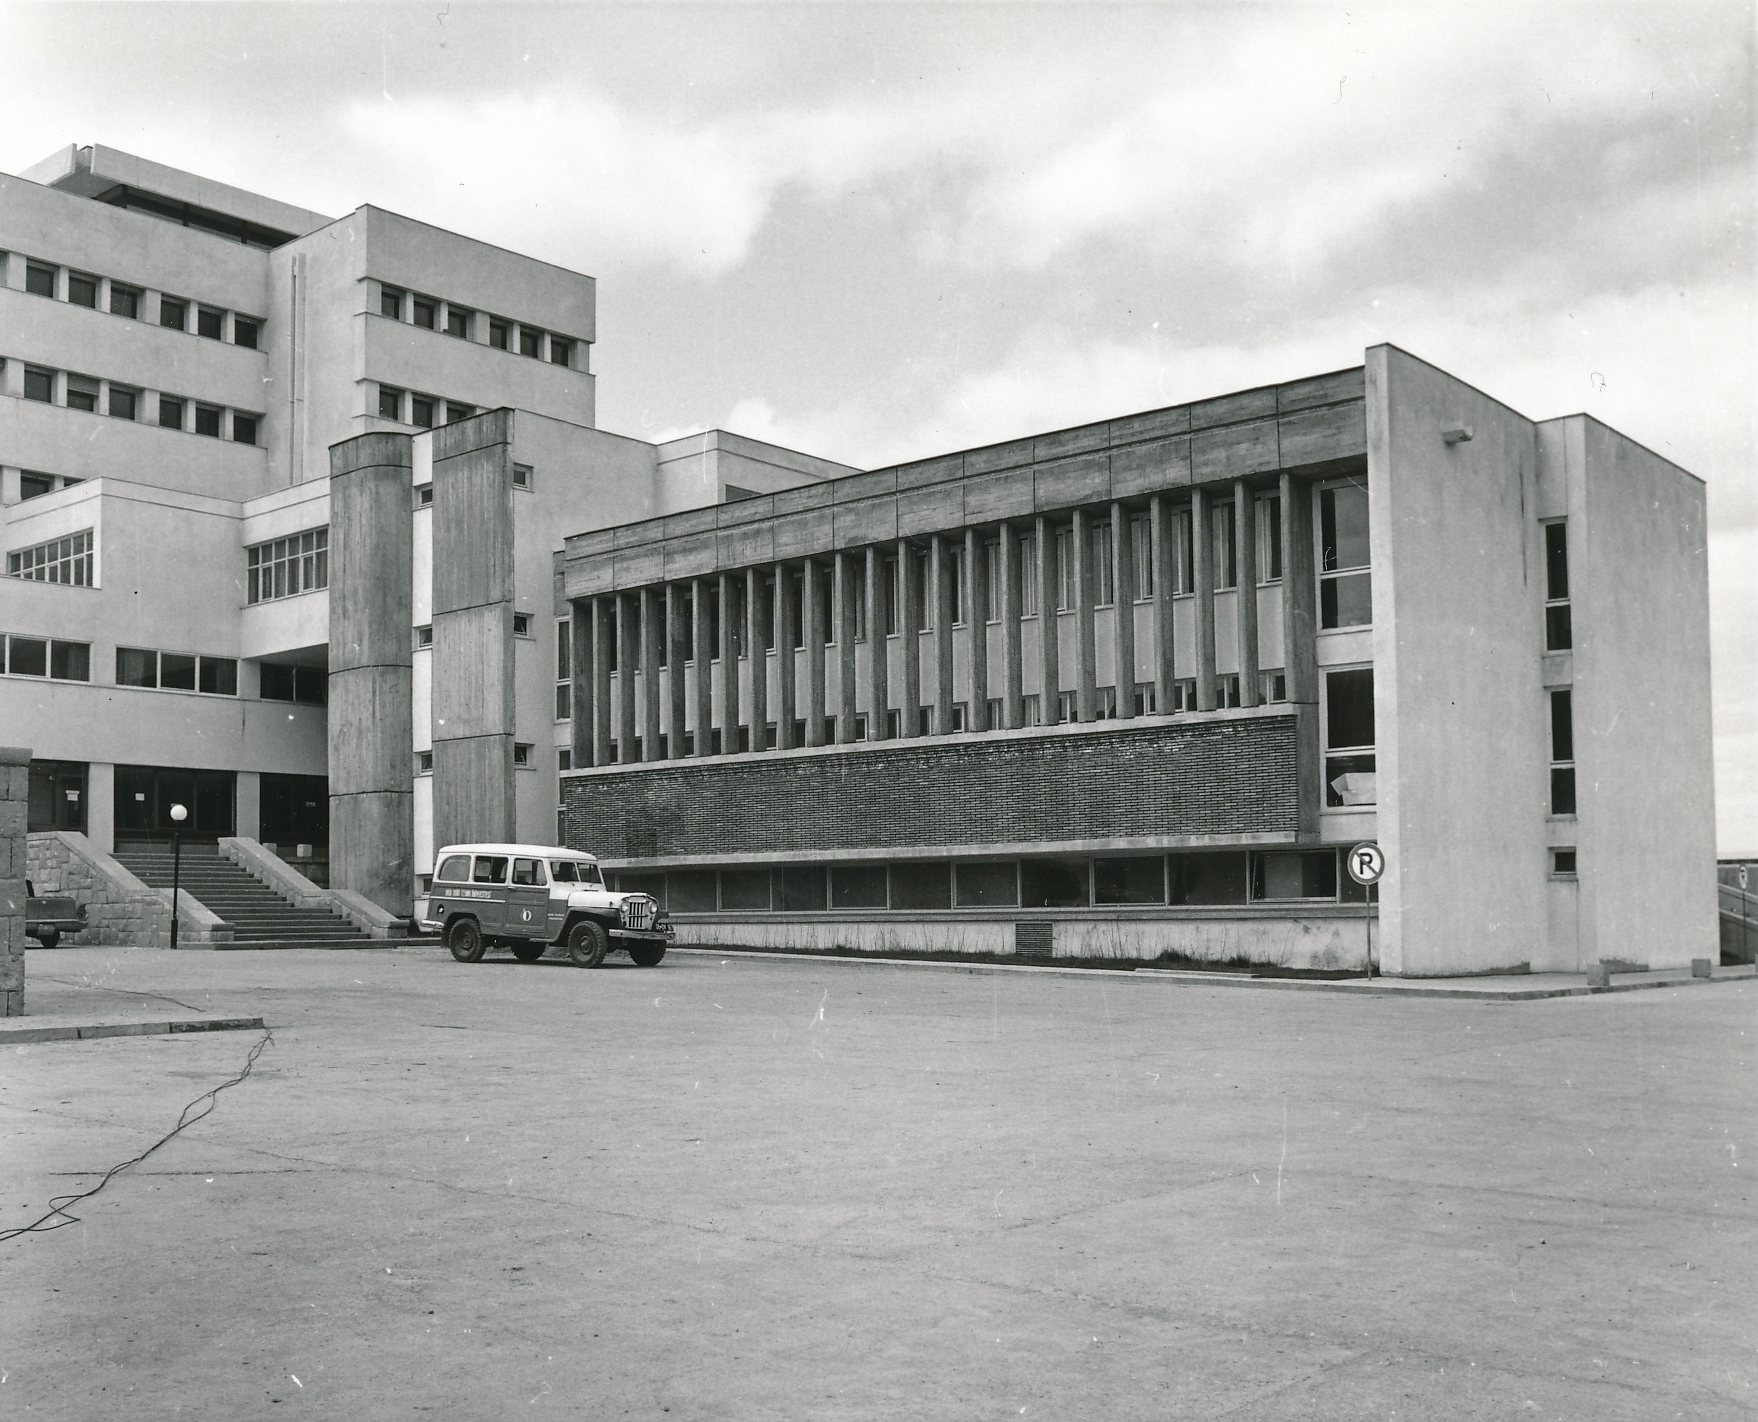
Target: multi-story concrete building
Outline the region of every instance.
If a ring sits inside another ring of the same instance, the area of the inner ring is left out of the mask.
[[[551,562],[563,530],[600,527],[848,470],[716,432],[660,447],[596,431],[590,354],[596,331],[593,279],[367,206],[336,220],[101,147],[67,149],[19,177],[0,176],[0,490],[7,577],[0,585],[0,726],[32,750],[32,827],[84,831],[99,849],[168,832],[173,801],[190,806],[192,834],[260,837],[318,873],[336,839],[339,882],[403,910],[432,849],[432,761],[446,758],[429,705],[433,687],[484,686],[488,669],[474,660],[449,667],[444,616],[431,615],[434,559],[431,431],[495,409],[512,452],[496,556],[507,567],[504,658],[495,666],[511,800],[497,831],[545,840],[556,832],[556,637]],[[369,502],[338,517],[330,449],[373,432],[399,433],[406,487],[396,508]],[[358,615],[397,607],[398,692],[359,672]],[[398,739],[399,759],[360,780],[356,747],[371,733]],[[330,586],[350,573],[364,581],[346,617]],[[461,529],[470,557],[490,549],[485,530]],[[442,574],[465,553],[440,542]]]
[[[96,147],[67,151],[0,187],[1,739],[32,745],[32,827],[83,830],[101,851],[166,832],[173,799],[192,807],[194,834],[251,837],[402,914],[445,841],[561,837],[667,901],[685,942],[1362,965],[1408,975],[1713,957],[1716,935],[1703,487],[1693,477],[1584,415],[1535,422],[1393,347],[1374,347],[1355,368],[866,473],[715,431],[657,446],[594,429],[592,279],[368,207],[335,220]],[[1387,871],[1373,900],[1343,871],[1342,850],[1369,839],[1385,848]]]
[[[1389,974],[1572,969],[1604,959],[1659,966],[1716,955],[1704,490],[1694,477],[1586,416],[1535,422],[1394,347],[1379,346],[1354,368],[568,539],[561,581],[574,613],[573,771],[564,777],[569,836],[669,902],[684,941],[1268,962],[1311,968],[1362,966],[1369,950],[1367,896],[1343,870],[1342,848],[1374,840],[1386,853],[1371,952]]]

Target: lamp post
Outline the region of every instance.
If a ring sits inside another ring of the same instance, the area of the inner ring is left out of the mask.
[[[178,803],[171,806],[170,815],[173,822],[173,897],[169,947],[175,951],[178,946],[178,902],[180,883],[180,827],[188,815],[184,805]]]

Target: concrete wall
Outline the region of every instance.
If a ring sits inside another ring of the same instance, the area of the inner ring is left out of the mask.
[[[1546,730],[1540,671],[1542,646],[1542,541],[1535,516],[1536,445],[1532,423],[1483,394],[1391,346],[1367,352],[1367,410],[1378,791],[1377,830],[1389,866],[1380,888],[1384,972],[1416,976],[1484,972],[1525,962],[1540,967],[1547,949]],[[1474,429],[1470,442],[1443,443],[1442,427],[1463,422]]]
[[[24,1015],[26,879],[27,870],[25,834],[27,819],[30,748],[0,746],[0,1016],[20,1016]]]
[[[412,910],[413,867],[410,593],[411,581],[411,457],[408,437],[380,434],[349,440],[332,451],[328,770],[331,802],[330,886],[356,892],[394,914],[406,917]]]

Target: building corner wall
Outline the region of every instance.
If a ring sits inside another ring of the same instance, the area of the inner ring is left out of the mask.
[[[30,749],[0,746],[0,1016],[12,1017],[24,1014],[26,886]]]
[[[410,435],[379,433],[347,439],[331,448],[331,497],[328,757],[331,829],[331,887],[356,892],[394,914],[407,917],[413,907],[412,572],[412,456]]]

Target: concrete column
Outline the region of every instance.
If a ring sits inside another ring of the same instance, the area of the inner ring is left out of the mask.
[[[915,553],[909,540],[899,539],[897,545],[897,574],[899,581],[900,625],[900,734],[906,738],[918,735],[921,708],[920,637],[917,629],[921,618],[914,574]]]
[[[235,777],[235,834],[261,841],[261,773],[256,771],[238,771]]]
[[[114,763],[88,762],[86,793],[87,802],[86,831],[88,837],[96,848],[106,853],[114,854],[115,839]]]
[[[934,728],[935,734],[948,734],[952,729],[952,711],[954,700],[953,626],[955,619],[955,602],[953,582],[953,549],[948,537],[935,535],[931,543],[930,592],[933,608],[933,642],[935,653]]]
[[[767,750],[766,728],[768,719],[768,668],[765,647],[766,625],[771,613],[771,603],[762,595],[761,570],[752,567],[745,574],[746,641],[750,672],[750,703],[751,747],[753,751]]]
[[[1259,704],[1259,679],[1257,593],[1257,545],[1252,491],[1244,480],[1234,483],[1235,513],[1235,559],[1237,575],[1236,618],[1241,707],[1251,707]]]
[[[1032,571],[1038,582],[1040,627],[1040,654],[1041,676],[1040,706],[1042,721],[1045,726],[1058,724],[1060,703],[1059,634],[1058,628],[1055,529],[1047,518],[1039,516],[1035,525],[1036,568]]]
[[[593,742],[595,681],[593,662],[592,608],[589,600],[577,600],[570,603],[570,616],[566,634],[570,640],[570,745],[574,767],[581,768],[594,764],[594,746]]]
[[[0,1017],[23,1017],[24,1011],[27,894],[26,887],[30,749],[0,745]]]
[[[611,744],[613,738],[612,663],[615,644],[614,597],[594,597],[591,602],[593,696],[592,701],[592,765],[603,766],[612,763]]]
[[[1114,613],[1113,656],[1118,718],[1134,717],[1135,663],[1134,593],[1135,583],[1133,532],[1129,512],[1122,503],[1113,502],[1111,511],[1112,531]]]
[[[855,720],[857,712],[856,603],[860,573],[856,556],[839,550],[834,557],[836,635],[838,650],[838,715],[837,738],[839,743],[848,744],[855,740]]]
[[[805,652],[805,745],[825,745],[825,580],[810,558],[800,564],[800,622]],[[775,690],[781,704],[775,710],[775,743],[785,752],[794,748],[793,723],[799,719],[800,690],[795,681],[799,653],[793,644],[793,578],[786,562],[776,562],[775,567],[775,668]]]
[[[628,594],[617,594],[615,598],[618,656],[618,716],[617,720],[618,762],[627,764],[635,761],[634,742],[640,730],[637,707],[636,688],[637,669],[640,655],[636,598]]]
[[[877,545],[866,548],[865,591],[867,614],[869,681],[868,739],[876,741],[886,739],[886,714],[889,708],[886,621],[884,594],[884,564],[881,550]]]
[[[668,583],[665,589],[665,634],[667,645],[666,733],[668,745],[668,758],[683,758],[686,753],[688,664],[691,658],[691,630],[686,609],[685,586],[677,583]]]
[[[1003,523],[1000,529],[1000,564],[1002,647],[1001,687],[1003,706],[1003,727],[1016,730],[1023,724],[1022,657],[1020,610],[1020,582],[1021,574],[1018,533],[1010,526]]]
[[[741,723],[740,688],[735,617],[737,605],[737,574],[724,573],[719,576],[718,590],[719,606],[719,656],[723,689],[722,720],[722,754],[736,754],[740,748],[739,734]],[[753,746],[760,738],[760,733],[753,731]]]
[[[1282,507],[1283,573],[1282,583],[1284,664],[1289,700],[1298,703],[1317,703],[1315,599],[1315,575],[1313,551],[1311,485],[1284,473],[1279,481]]]
[[[981,530],[973,527],[965,531],[967,624],[970,640],[969,670],[970,680],[970,699],[968,704],[966,729],[973,732],[987,730],[988,666],[985,596],[986,589],[985,540]]]
[[[707,758],[712,752],[713,710],[713,663],[714,651],[710,613],[710,589],[716,585],[712,579],[695,578],[692,585],[694,620],[693,644],[695,654],[694,755]]]
[[[642,760],[653,761],[661,759],[660,740],[662,726],[660,685],[661,679],[660,657],[663,640],[661,613],[665,605],[659,587],[645,587],[639,593],[640,632],[642,643],[640,689],[640,722],[642,729]]]
[[[1096,719],[1095,670],[1095,641],[1092,568],[1092,518],[1085,509],[1075,509],[1072,522],[1072,548],[1076,635],[1076,718],[1084,724]]]
[[[1158,714],[1172,714],[1175,703],[1175,686],[1173,598],[1174,553],[1169,502],[1163,495],[1155,494],[1150,503],[1151,554],[1154,566],[1153,587],[1153,671]]]
[[[1196,704],[1199,711],[1212,711],[1216,706],[1215,682],[1214,581],[1216,571],[1213,567],[1211,517],[1212,498],[1203,487],[1193,487],[1191,505],[1193,578],[1195,585],[1196,671]]]

